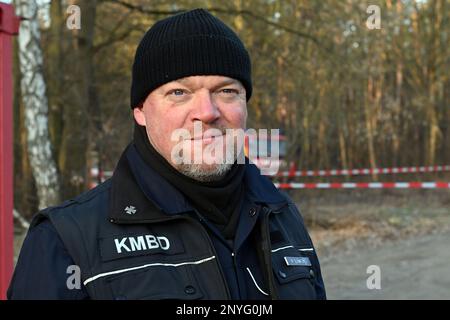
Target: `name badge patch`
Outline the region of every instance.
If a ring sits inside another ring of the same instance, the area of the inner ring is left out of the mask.
[[[102,261],[107,261],[134,256],[159,254],[172,255],[184,252],[183,246],[179,238],[172,234],[165,234],[144,233],[140,234],[126,234],[103,238],[99,239],[100,250],[102,258]]]
[[[311,266],[311,263],[309,258],[307,257],[284,257],[284,259],[286,263],[287,266]]]

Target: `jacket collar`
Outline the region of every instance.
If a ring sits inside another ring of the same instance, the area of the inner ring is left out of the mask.
[[[284,205],[287,204],[287,200],[274,185],[272,181],[266,177],[261,175],[260,170],[256,165],[251,163],[247,164],[246,175],[244,179],[244,183],[246,184],[246,190],[248,190],[250,199],[257,203],[267,206],[275,210]]]
[[[161,176],[150,166],[146,164],[132,142],[124,151],[113,174],[112,181],[109,213],[111,222],[120,223],[134,223],[153,222],[167,220],[181,214],[194,211],[194,209],[181,192],[180,192]],[[265,177],[261,176],[259,169],[254,164],[245,164],[248,166],[244,178],[249,200],[275,209],[286,204],[286,200],[275,187],[271,181]]]

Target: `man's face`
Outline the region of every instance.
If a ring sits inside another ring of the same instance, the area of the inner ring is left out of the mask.
[[[225,129],[245,129],[247,116],[246,97],[245,89],[238,80],[222,76],[191,76],[170,82],[157,88],[148,95],[142,107],[134,109],[134,117],[138,124],[146,127],[147,135],[154,148],[174,167],[183,174],[200,181],[212,181],[217,180],[224,176],[231,167],[232,163],[224,160],[226,152]],[[181,150],[180,154],[185,163],[180,164],[173,156],[175,150]],[[181,131],[189,134],[179,139],[172,138],[173,134]],[[205,157],[199,164],[198,157],[199,153]],[[224,152],[208,152],[212,150],[220,150]]]

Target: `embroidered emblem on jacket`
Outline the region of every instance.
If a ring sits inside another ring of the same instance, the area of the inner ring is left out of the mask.
[[[170,246],[170,243],[167,237],[161,236],[156,237],[153,235],[144,235],[140,236],[132,237],[134,236],[119,238],[115,238],[114,241],[116,248],[117,253],[127,252],[131,252],[156,249],[169,250]]]

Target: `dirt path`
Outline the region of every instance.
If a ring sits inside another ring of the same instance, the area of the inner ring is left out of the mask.
[[[433,234],[392,242],[387,242],[375,248],[354,248],[351,253],[343,254],[336,253],[331,257],[321,257],[322,271],[329,299],[450,299],[450,231],[445,233]],[[379,265],[381,273],[381,290],[374,289],[369,290],[366,285],[366,281],[369,276],[366,272],[368,265]]]

